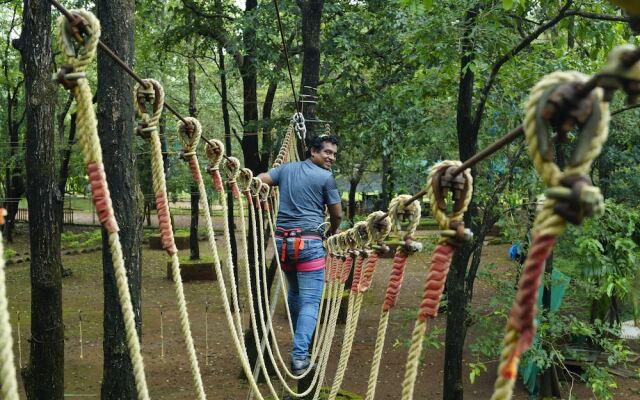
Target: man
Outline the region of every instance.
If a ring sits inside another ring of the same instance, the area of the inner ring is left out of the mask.
[[[318,317],[318,312],[324,285],[325,252],[322,241],[325,205],[328,209],[330,220],[330,234],[336,233],[342,218],[341,200],[330,168],[336,159],[338,141],[334,136],[324,135],[313,138],[309,143],[310,155],[305,161],[285,164],[258,176],[264,183],[279,187],[280,195],[280,204],[277,219],[276,237],[277,253],[289,284],[288,299],[294,331],[291,367],[294,374],[301,375],[310,365],[309,348]]]

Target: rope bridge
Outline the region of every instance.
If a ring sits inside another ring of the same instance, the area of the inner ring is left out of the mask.
[[[271,299],[267,282],[267,251],[276,248],[275,229],[279,192],[260,181],[234,157],[224,157],[224,144],[217,140],[206,140],[207,172],[219,197],[223,212],[222,238],[216,239],[205,184],[198,160],[197,147],[203,137],[201,124],[196,118],[181,118],[177,133],[183,147],[182,152],[199,192],[225,317],[235,350],[254,397],[264,399],[257,382],[259,374],[263,374],[271,398],[280,399],[283,392],[295,398],[319,397],[335,335],[343,288],[351,272],[354,280],[348,295],[347,318],[338,362],[328,399],[336,399],[346,373],[364,296],[369,290],[386,237],[393,231],[400,237],[383,299],[365,399],[374,399],[389,317],[398,302],[408,258],[423,247],[414,239],[421,215],[420,203],[414,197],[402,194],[391,201],[388,213],[375,212],[349,229],[328,238],[324,296],[327,301],[321,303],[309,368],[299,375],[293,373],[283,358],[274,324],[274,312],[282,296],[291,336],[293,328],[279,257],[275,257],[277,272]],[[598,156],[607,137],[609,124],[608,93],[618,87],[595,88],[584,95],[585,103],[575,104],[576,93],[598,79],[575,72],[556,72],[542,79],[533,89],[525,109],[524,132],[531,160],[547,187],[547,199],[534,224],[534,239],[508,320],[493,399],[508,399],[512,395],[519,359],[534,338],[537,294],[546,259],[568,222],[576,224],[602,210],[602,197],[597,187],[592,186],[588,176],[593,160]],[[92,191],[92,198],[100,221],[107,232],[117,280],[119,304],[124,317],[127,344],[134,371],[138,399],[150,399],[118,232],[104,170],[91,91],[85,72],[95,55],[100,33],[99,21],[85,10],[73,10],[71,14],[83,21],[84,36],[67,28],[68,20],[62,16],[58,21],[59,42],[66,64],[55,77],[73,94],[77,104],[78,136]],[[463,218],[472,198],[473,180],[467,163],[444,161],[434,165],[428,174],[426,188],[433,214],[441,231],[439,241],[433,252],[411,340],[402,385],[402,400],[412,400],[428,318],[436,318],[453,253],[473,236],[464,225]],[[139,81],[134,93],[135,105],[140,121],[137,133],[151,145],[151,165],[162,244],[171,259],[171,269],[183,339],[187,351],[196,398],[206,399],[181,280],[178,250],[175,246],[157,125],[163,109],[164,91],[159,82],[149,79]],[[7,305],[2,244],[0,235],[0,373],[2,398],[17,400],[17,386]],[[581,131],[568,167],[562,172],[553,161],[549,136],[552,129],[564,135],[575,126]],[[302,114],[295,112],[273,166],[300,159],[295,146],[306,130]],[[640,81],[640,69],[628,61],[635,48],[622,47],[613,52],[606,72],[614,71],[620,80]],[[235,275],[227,213],[227,189],[238,203],[241,238],[241,254],[237,262],[239,277]],[[237,280],[245,286],[251,328],[258,360],[252,371],[245,340]],[[289,384],[290,380],[306,379],[311,383],[305,391],[296,391]],[[557,111],[589,106],[591,111],[579,115]],[[274,367],[275,379],[267,372],[267,362]],[[218,245],[226,251],[224,264],[218,251]],[[549,105],[555,110],[555,119],[549,117]],[[404,230],[401,221],[409,221]],[[252,287],[259,298],[254,300]]]

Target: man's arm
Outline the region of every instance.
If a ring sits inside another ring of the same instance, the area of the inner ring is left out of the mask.
[[[264,183],[270,186],[274,186],[274,182],[271,176],[267,173],[260,173],[258,176],[259,179]]]
[[[337,204],[328,205],[330,228],[329,234],[332,235],[336,233],[339,227],[343,217],[342,208],[341,202],[335,203]]]

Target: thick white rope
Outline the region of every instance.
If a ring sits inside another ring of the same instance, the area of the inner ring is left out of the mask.
[[[5,275],[5,265],[3,241],[1,231],[0,234],[0,378],[1,382],[0,391],[2,399],[11,400],[18,400],[18,387],[14,359],[12,330],[9,319],[9,315],[7,295]],[[4,212],[4,209],[0,209],[0,213]],[[0,215],[1,220],[4,215]]]
[[[133,369],[138,400],[148,400],[149,396],[138,334],[135,323],[135,319],[118,231],[119,229],[112,209],[110,196],[102,162],[102,152],[97,130],[97,123],[92,103],[92,94],[84,74],[86,68],[95,56],[100,33],[100,24],[93,14],[84,10],[71,10],[79,15],[86,21],[91,34],[85,36],[78,55],[74,52],[73,37],[70,37],[66,28],[67,20],[62,16],[57,20],[59,44],[64,55],[65,63],[73,66],[77,79],[77,85],[71,90],[76,100],[77,108],[77,123],[78,137],[92,187],[92,194],[94,203],[102,224],[108,233],[108,238],[118,293],[118,297],[123,317],[127,346]]]
[[[136,108],[143,121],[148,124],[145,133],[149,135],[147,139],[150,143],[151,157],[152,183],[157,202],[157,209],[158,219],[160,223],[161,235],[165,249],[171,258],[171,271],[174,287],[181,330],[188,356],[190,368],[197,398],[201,400],[206,399],[203,383],[191,330],[190,323],[181,275],[181,271],[177,248],[175,247],[169,209],[163,158],[161,144],[157,127],[162,111],[163,106],[155,107],[151,116],[140,107],[138,92],[143,88],[137,84],[135,100]],[[162,105],[164,101],[164,93],[160,84],[156,81],[146,80],[147,85],[155,88],[156,103]],[[192,118],[191,123],[199,125],[196,120]]]

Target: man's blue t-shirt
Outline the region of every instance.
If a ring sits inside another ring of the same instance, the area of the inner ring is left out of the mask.
[[[336,186],[335,180],[331,171],[322,168],[314,164],[310,159],[300,162],[286,163],[267,172],[275,185],[279,186],[280,198],[280,205],[277,220],[277,226],[286,229],[298,228],[304,230],[316,230],[324,221],[324,211],[325,205],[333,205],[341,202],[340,196]]]

